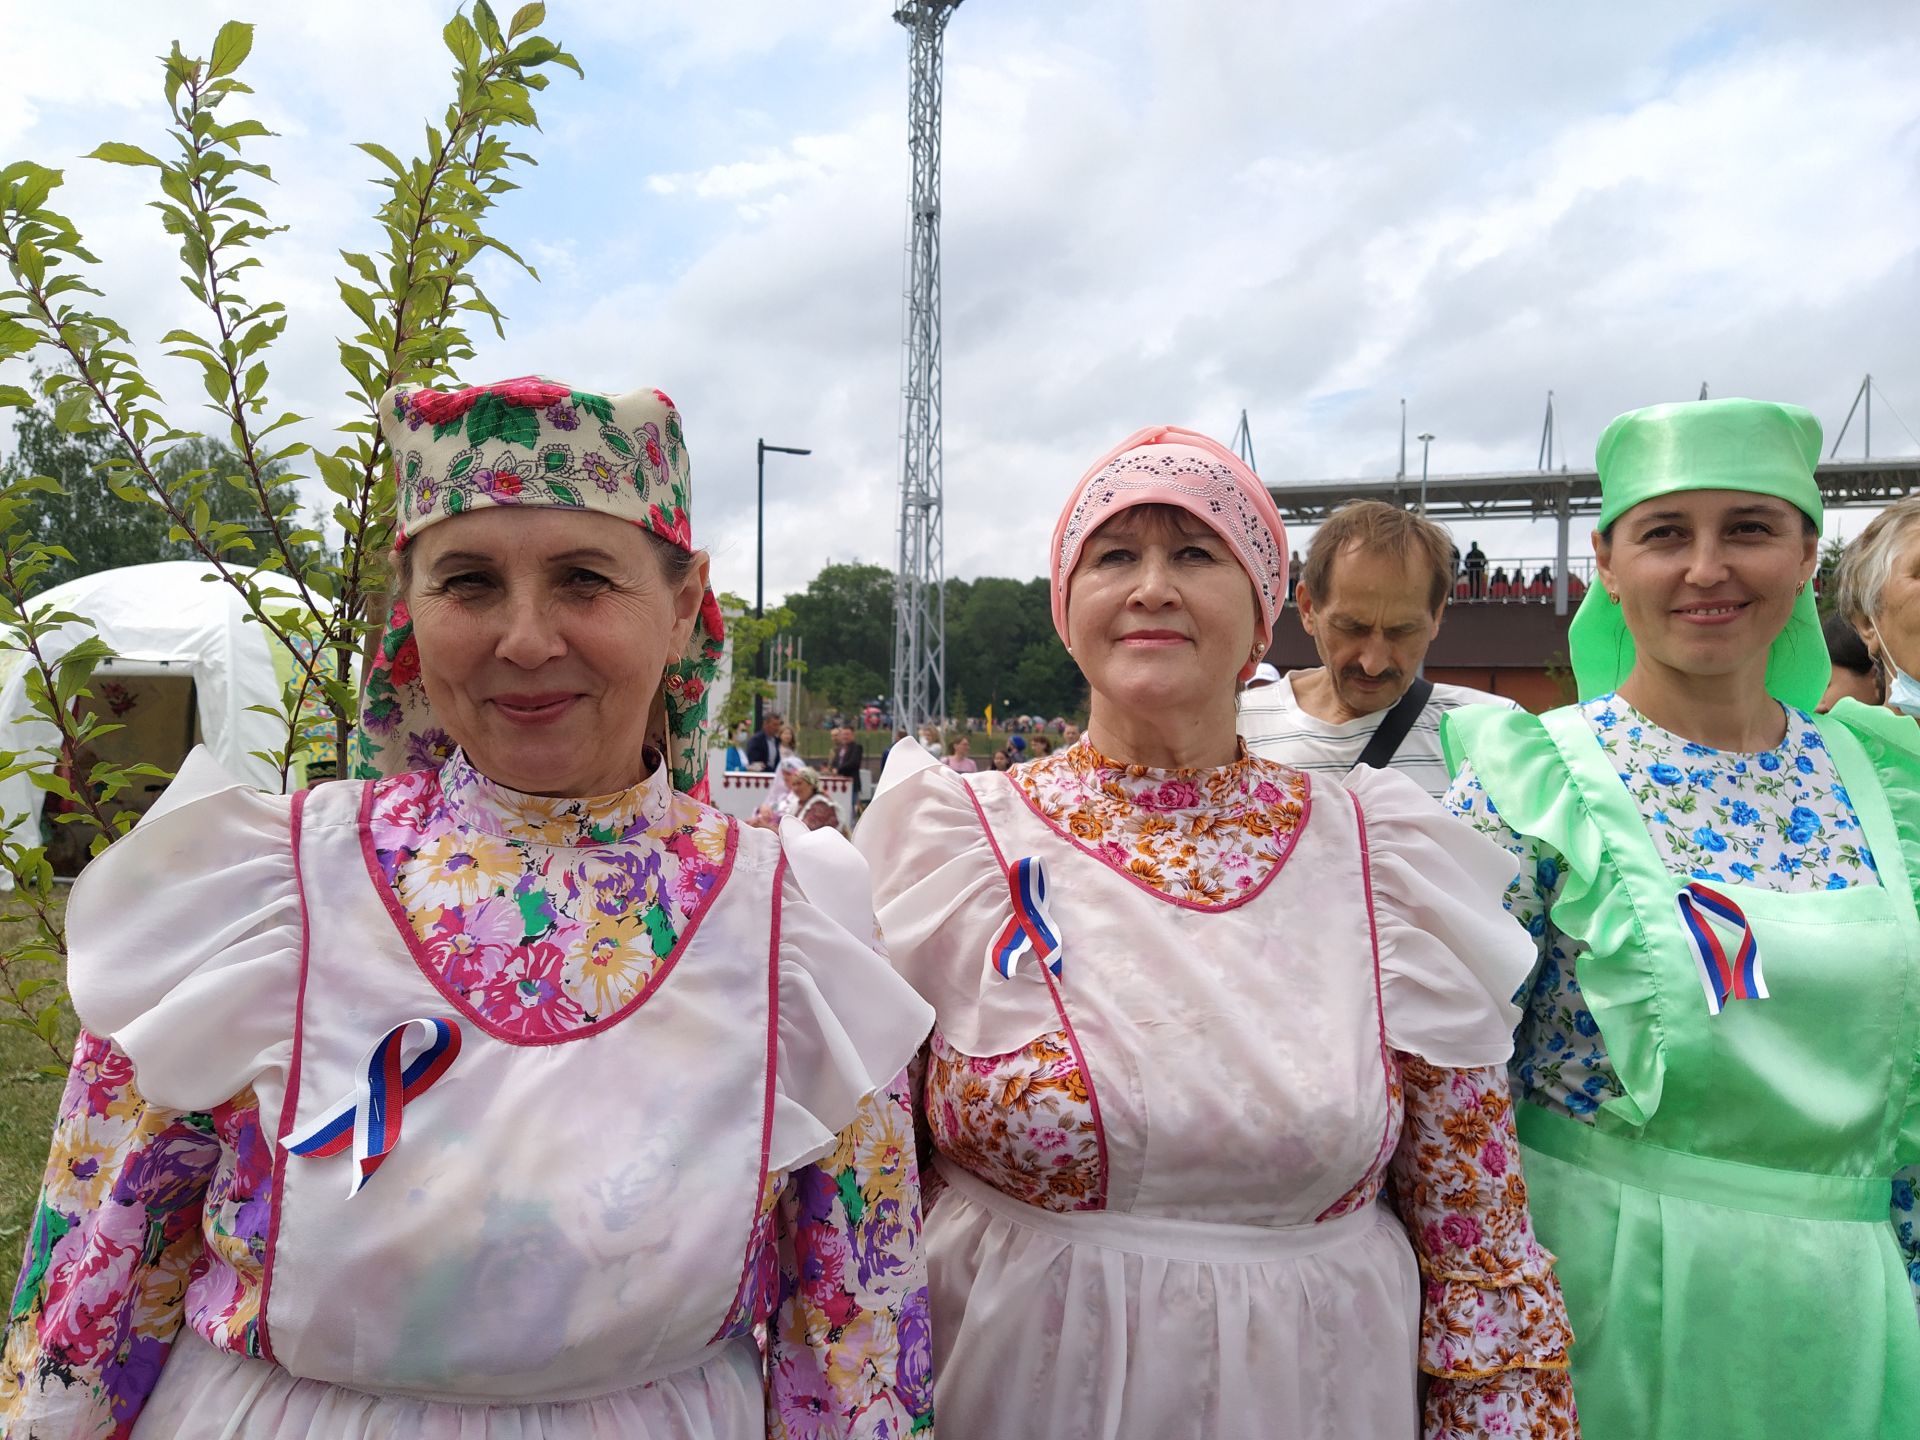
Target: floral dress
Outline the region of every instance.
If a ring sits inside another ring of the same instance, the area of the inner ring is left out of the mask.
[[[1578,1433],[1566,1370],[1569,1335],[1549,1256],[1532,1237],[1504,1069],[1511,1012],[1495,975],[1506,947],[1495,901],[1507,872],[1491,850],[1463,855],[1436,806],[1401,777],[1368,772],[1353,783],[1365,815],[1360,856],[1349,850],[1356,808],[1343,787],[1249,756],[1219,770],[1163,772],[1111,763],[1085,742],[1008,774],[955,777],[903,742],[855,839],[873,863],[879,912],[895,961],[937,1008],[923,1084],[927,1136],[937,1157],[929,1231],[940,1404],[948,1425],[997,1435],[1009,1408],[1084,1435],[1384,1434],[1415,1427],[1414,1370],[1424,1371],[1426,1435],[1556,1437]],[[1001,975],[992,950],[1019,901],[1009,881],[1028,854],[1046,863],[1044,917],[1059,933],[1059,974],[1025,956]],[[1353,1316],[1394,1307],[1399,1260],[1418,1261],[1404,1304],[1419,1321],[1403,1352]],[[1329,963],[1365,981],[1352,1013],[1315,1005]],[[1145,1006],[1116,1021],[1113,998],[1144,973]],[[1289,1069],[1286,1052],[1326,1053],[1319,1067]],[[1301,1322],[1289,1307],[1303,1294],[1315,1319]],[[1356,1391],[1385,1395],[1385,1409],[1369,1410]],[[1404,1400],[1385,1376],[1405,1365]],[[1324,1127],[1312,1119],[1323,1104],[1341,1113]]]
[[[1581,711],[1641,814],[1659,852],[1675,876],[1786,893],[1879,885],[1879,875],[1850,800],[1810,716],[1790,707],[1785,737],[1772,751],[1743,753],[1716,750],[1660,729],[1615,693],[1584,702]],[[1528,984],[1512,1067],[1513,1081],[1524,1099],[1584,1122],[1622,1089],[1577,978],[1586,947],[1553,925],[1553,908],[1565,882],[1563,859],[1536,838],[1519,836],[1498,816],[1470,763],[1456,776],[1446,806],[1510,851],[1522,866],[1506,897],[1506,907],[1536,941],[1539,961]],[[1920,1171],[1911,1167],[1895,1176],[1891,1220],[1920,1306],[1920,1245],[1914,1192]]]
[[[169,1108],[143,1095],[134,1060],[111,1040],[83,1032],[61,1106],[50,1163],[12,1303],[0,1376],[0,1434],[49,1440],[151,1433],[196,1435],[193,1387],[174,1373],[193,1365],[205,1391],[276,1354],[262,1317],[277,1222],[275,1121],[249,1087],[210,1109]],[[859,1059],[827,1076],[805,1077],[808,1029],[894,1075],[913,1048],[908,1012],[870,988],[871,1026],[846,1006],[848,994],[809,975],[817,961],[858,973],[872,937],[870,918],[850,933],[816,914],[797,877],[827,877],[835,864],[791,855],[782,867],[778,1045],[768,1039],[767,1166],[737,1269],[736,1298],[712,1342],[764,1347],[765,1418],[753,1428],[770,1436],[905,1436],[932,1426],[927,1299],[918,1247],[919,1191],[906,1077],[861,1084]],[[492,784],[457,754],[442,768],[373,783],[362,819],[367,869],[414,959],[467,1021],[545,1058],[584,1054],[565,1042],[624,1023],[673,987],[673,968],[728,882],[744,833],[719,813],[669,789],[664,770],[630,792],[578,802],[523,795]],[[228,919],[201,910],[198,923],[262,968],[297,950],[304,912],[288,909],[287,800],[219,788],[208,804],[227,809],[205,846],[212,879],[181,875],[181,889],[212,897],[226,875]],[[482,1411],[516,1435],[638,1434],[618,1398]],[[318,1433],[384,1433],[306,1380],[288,1380],[287,1413]],[[465,1404],[402,1401],[380,1421],[411,1434],[479,1434]],[[821,1128],[826,1089],[848,1113],[837,1132]],[[781,1169],[779,1150],[810,1150],[818,1157]],[[379,1174],[356,1205],[382,1204]],[[433,1142],[409,1128],[399,1151]],[[458,1058],[440,1085],[460,1084]]]

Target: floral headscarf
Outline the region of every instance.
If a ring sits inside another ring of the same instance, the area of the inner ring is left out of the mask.
[[[1258,645],[1263,654],[1271,645],[1274,622],[1284,601],[1288,565],[1284,526],[1271,496],[1252,470],[1235,453],[1201,433],[1169,426],[1152,426],[1134,433],[1095,464],[1082,477],[1056,523],[1051,545],[1053,622],[1063,643],[1069,643],[1067,624],[1067,587],[1085,540],[1112,516],[1138,505],[1170,505],[1189,512],[1222,537],[1249,576],[1259,602]],[[1250,659],[1239,676],[1242,682],[1251,676],[1256,662]]]
[[[685,551],[691,551],[690,470],[679,413],[665,394],[649,388],[613,397],[531,376],[457,390],[397,387],[382,398],[381,430],[393,455],[398,546],[403,547],[428,526],[488,506],[532,506],[588,510],[624,518]],[[436,720],[421,682],[418,651],[406,606],[396,597],[365,681],[354,772],[363,778],[437,766],[451,751],[452,741]],[[704,797],[708,692],[722,656],[725,622],[710,590],[703,598],[690,652],[664,674],[668,757],[674,788]]]

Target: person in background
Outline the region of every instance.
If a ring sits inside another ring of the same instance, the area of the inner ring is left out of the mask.
[[[1817,713],[1826,714],[1842,698],[1852,698],[1869,705],[1883,704],[1885,692],[1879,668],[1861,635],[1844,616],[1834,613],[1823,622],[1822,631],[1833,670],[1825,692],[1817,707]]]
[[[954,740],[951,753],[944,762],[949,768],[959,773],[975,773],[979,770],[978,762],[970,757],[971,741],[969,736],[963,733]]]
[[[894,750],[855,843],[871,860],[879,920],[894,962],[937,1008],[923,1100],[943,1189],[928,1218],[938,1423],[957,1440],[1493,1440],[1573,1440],[1578,1431],[1565,1370],[1568,1335],[1549,1255],[1533,1242],[1504,1069],[1532,947],[1501,909],[1511,858],[1446,816],[1406,776],[1367,769],[1344,785],[1249,755],[1235,732],[1235,693],[1268,647],[1285,588],[1285,528],[1269,494],[1238,456],[1193,431],[1140,431],[1092,467],[1066,498],[1049,547],[1053,624],[1091,688],[1089,731],[1079,744],[1005,774],[956,775],[911,744]]]
[[[828,764],[829,771],[850,781],[855,804],[859,803],[864,787],[864,752],[852,728],[843,725],[833,732],[834,746]]]
[[[1594,540],[1598,579],[1568,631],[1579,702],[1539,716],[1474,706],[1448,714],[1444,739],[1458,771],[1446,805],[1518,862],[1505,903],[1536,951],[1512,1072],[1534,1222],[1553,1253],[1576,1335],[1571,1374],[1585,1425],[1606,1440],[1787,1440],[1913,1436],[1920,1413],[1920,1238],[1914,1234],[1914,1181],[1920,1177],[1920,926],[1913,876],[1920,871],[1920,727],[1849,699],[1815,718],[1830,670],[1811,587],[1825,511],[1814,471],[1822,451],[1819,422],[1801,407],[1733,398],[1657,405],[1616,418],[1596,446],[1601,505]]]
[[[1335,511],[1314,535],[1296,597],[1301,625],[1312,638],[1322,664],[1241,694],[1239,729],[1252,753],[1312,773],[1341,777],[1361,764],[1398,769],[1438,800],[1450,780],[1438,733],[1443,714],[1462,705],[1484,704],[1517,709],[1509,699],[1461,686],[1428,682],[1420,674],[1429,647],[1440,629],[1450,589],[1450,540],[1443,528],[1407,510],[1370,500],[1352,502]]]
[[[1475,541],[1471,543],[1462,566],[1468,580],[1470,599],[1479,600],[1486,598],[1487,557]]]
[[[1073,746],[1081,740],[1081,728],[1076,724],[1068,722],[1063,730],[1062,741],[1063,748]]]
[[[1007,744],[1010,761],[1013,766],[1017,766],[1026,762],[1029,758],[1027,739],[1021,734],[1017,732],[1009,736]]]
[[[1001,746],[994,751],[990,761],[991,769],[998,772],[1010,771],[1013,767],[1013,762],[1007,747]]]
[[[792,816],[810,830],[831,829],[839,833],[842,829],[838,810],[833,801],[820,789],[820,776],[813,768],[802,765],[788,775],[788,781],[793,801]]]
[[[724,766],[727,771],[743,771],[747,769],[745,753],[750,727],[743,722],[735,727],[725,752]]]
[[[1036,734],[1033,738],[1030,758],[1035,761],[1044,759],[1052,755],[1054,747],[1052,739],[1044,734]]]
[[[776,711],[768,710],[762,716],[761,729],[748,740],[745,753],[747,770],[759,772],[773,771],[777,768],[783,752],[779,737],[784,718]]]
[[[1879,669],[1884,703],[1906,715],[1920,715],[1920,496],[1906,496],[1885,508],[1847,548],[1838,566],[1836,608],[1857,630]]]
[[[783,720],[779,733],[779,739],[783,752],[798,753],[798,747],[795,729],[791,723]]]
[[[938,758],[944,755],[944,748],[941,743],[937,727],[930,723],[922,723],[916,731],[920,743],[930,754]]]

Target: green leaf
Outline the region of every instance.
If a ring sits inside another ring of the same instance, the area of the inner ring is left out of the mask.
[[[491,50],[500,48],[502,40],[497,19],[493,10],[486,0],[475,0],[473,11],[474,21],[481,38]]]
[[[451,54],[465,66],[472,67],[479,65],[482,53],[480,38],[472,24],[464,15],[456,14],[443,29],[443,40]]]
[[[0,358],[29,351],[41,342],[41,332],[37,329],[13,320],[0,318]]]
[[[91,416],[93,396],[85,387],[76,386],[68,390],[57,406],[55,412],[55,427],[67,434],[79,434],[102,428]]]
[[[249,55],[253,42],[253,24],[232,19],[222,26],[215,40],[209,70],[209,78],[219,78],[235,72]]]
[[[536,2],[522,5],[514,14],[510,23],[508,35],[509,40],[515,40],[522,34],[535,28],[544,22],[546,10],[545,4]]]
[[[373,142],[359,142],[357,147],[379,160],[403,180],[407,177],[407,171],[395,155],[385,147]]]
[[[149,166],[165,169],[161,161],[140,147],[118,142],[106,142],[84,157],[112,163],[135,166]]]

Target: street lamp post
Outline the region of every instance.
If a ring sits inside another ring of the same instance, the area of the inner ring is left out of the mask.
[[[765,455],[770,452],[800,456],[810,455],[810,449],[766,444],[763,438],[756,441],[757,455],[756,568],[756,592],[755,619],[764,619],[764,491]],[[756,691],[754,702],[754,728],[757,733],[763,724],[763,696]],[[766,647],[764,639],[761,646],[761,668],[765,669]]]
[[[1423,519],[1427,513],[1428,460],[1431,443],[1435,437],[1433,433],[1427,431],[1417,437],[1423,444],[1421,484],[1419,498],[1419,511]]]

